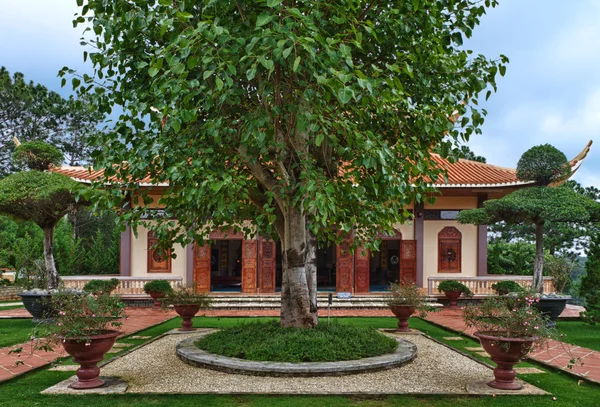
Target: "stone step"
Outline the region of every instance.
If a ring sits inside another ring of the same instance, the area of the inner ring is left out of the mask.
[[[281,304],[280,297],[272,295],[268,296],[259,296],[255,295],[247,296],[225,296],[211,295],[212,304],[212,308],[217,309],[279,309]],[[359,296],[348,299],[339,299],[334,297],[331,306],[332,309],[387,309],[388,307],[385,302],[385,297],[381,296]],[[326,296],[318,296],[318,307],[325,310],[328,306],[328,300]],[[427,301],[431,306],[440,306],[434,299],[428,298]]]

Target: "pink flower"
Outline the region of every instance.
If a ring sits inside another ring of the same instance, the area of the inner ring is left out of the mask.
[[[538,326],[534,326],[534,330],[535,328],[536,330],[540,328]]]

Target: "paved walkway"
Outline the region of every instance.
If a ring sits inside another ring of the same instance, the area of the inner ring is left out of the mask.
[[[24,344],[0,348],[0,382],[7,380],[30,371],[44,366],[53,362],[58,358],[67,356],[61,346],[60,352],[48,352],[37,350],[31,352],[32,344],[29,342]],[[120,329],[124,335],[129,335],[165,321],[176,315],[173,311],[166,313],[162,310],[149,308],[137,308],[131,307],[126,310],[127,317]],[[31,316],[24,310],[19,309],[13,310],[0,311],[3,314],[17,314],[22,317]],[[24,347],[21,358],[16,354],[9,354],[10,350],[20,347]],[[23,364],[15,366],[16,360],[22,360]],[[22,311],[25,311],[25,316]]]
[[[557,341],[550,341],[547,349],[543,349],[530,354],[529,358],[542,363],[556,367],[600,383],[600,352],[577,346]],[[477,338],[472,335],[475,329],[466,327],[463,321],[461,310],[454,310],[442,309],[440,312],[427,314],[426,320],[455,331],[460,332],[477,340]],[[567,366],[573,357],[580,358],[584,365],[577,364],[570,369]],[[561,317],[565,316],[570,317],[561,313]]]

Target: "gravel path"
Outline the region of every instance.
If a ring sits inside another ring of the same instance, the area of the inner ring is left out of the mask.
[[[417,345],[418,355],[414,361],[402,367],[389,370],[338,377],[284,378],[265,377],[231,374],[193,367],[184,363],[177,358],[175,351],[176,344],[184,339],[206,333],[198,331],[188,334],[168,335],[149,344],[102,367],[102,376],[118,376],[130,384],[127,393],[226,393],[319,394],[402,394],[410,393],[431,394],[466,394],[466,383],[493,379],[491,369],[421,335],[402,335],[401,337]]]

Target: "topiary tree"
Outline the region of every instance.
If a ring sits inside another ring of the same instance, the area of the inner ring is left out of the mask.
[[[16,165],[38,171],[44,171],[51,167],[60,165],[64,159],[63,153],[57,148],[51,145],[41,141],[32,141],[20,144],[12,155],[12,159]]]
[[[556,222],[584,223],[600,220],[600,204],[593,200],[566,187],[534,186],[518,190],[500,199],[486,201],[482,208],[459,212],[457,222],[465,224],[489,224],[503,221],[509,224],[518,224],[531,223],[535,224],[536,258],[535,256],[533,287],[539,293],[543,293],[544,241],[544,224],[549,221]],[[519,162],[521,169],[517,174],[527,174],[537,185],[547,185],[547,183],[562,179],[565,173],[558,160],[554,160],[553,171],[548,170],[551,166],[547,165],[551,160],[546,158],[557,154],[546,154],[552,150],[544,146],[538,146],[544,148],[532,148],[525,153]],[[536,169],[531,163],[538,162],[540,168]],[[554,177],[548,176],[550,172],[555,173]],[[537,160],[535,154],[539,154]]]
[[[59,221],[72,209],[79,206],[87,205],[89,201],[82,199],[78,199],[78,193],[83,187],[77,182],[64,175],[32,169],[10,175],[0,181],[0,214],[6,215],[16,219],[31,220],[44,231],[44,257],[47,274],[47,288],[52,289],[58,287],[58,274],[53,256],[54,228]],[[17,151],[17,158],[22,157],[35,168],[42,168],[40,163],[56,163],[56,152],[46,146],[27,144],[21,145],[21,152]],[[40,152],[40,156],[34,156],[36,151]]]
[[[591,240],[589,248],[586,253],[587,255],[587,260],[585,264],[586,274],[582,279],[579,294],[586,300],[586,312],[581,314],[583,320],[588,323],[593,324],[600,321],[600,233],[596,233]]]
[[[546,186],[553,182],[566,179],[571,173],[570,167],[567,159],[564,153],[549,144],[535,146],[525,152],[521,157],[517,165],[517,176],[519,180],[528,181],[532,181],[537,185],[542,186]]]

